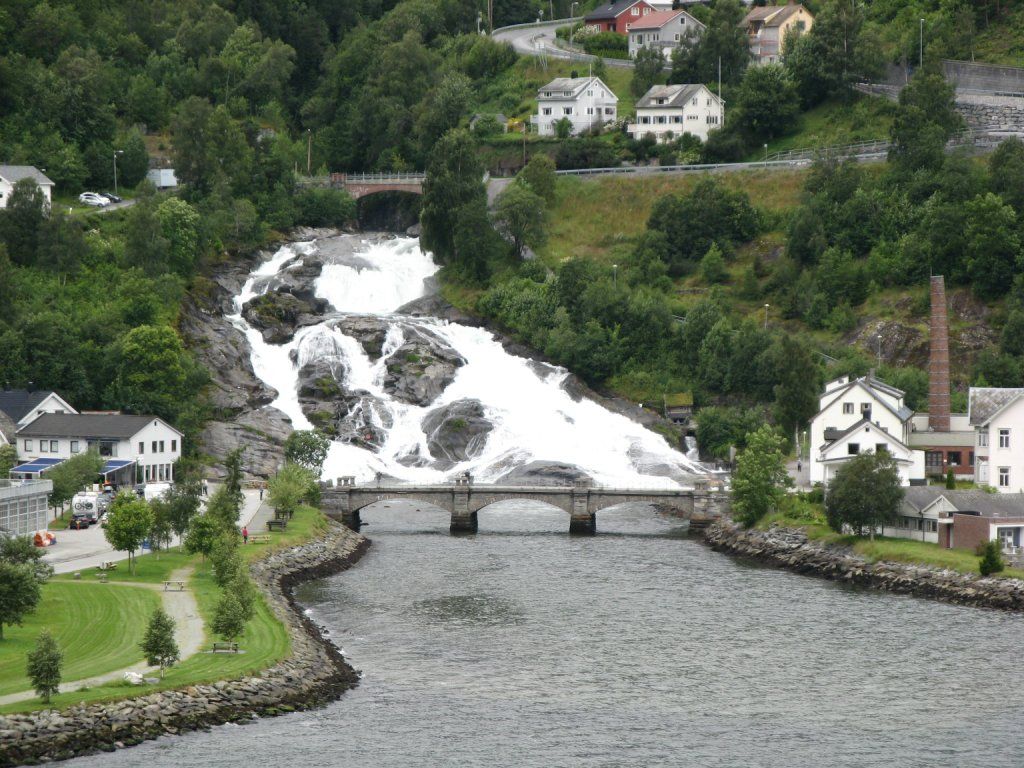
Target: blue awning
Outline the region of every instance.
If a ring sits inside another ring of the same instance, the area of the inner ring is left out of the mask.
[[[115,459],[109,459],[102,469],[100,474],[106,476],[120,470],[132,465],[135,464],[135,460]]]
[[[54,458],[46,457],[44,458],[37,458],[15,467],[10,470],[12,472],[36,474],[40,473],[57,465],[65,460],[61,458]]]

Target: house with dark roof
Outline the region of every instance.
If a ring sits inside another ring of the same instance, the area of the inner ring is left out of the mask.
[[[975,434],[975,479],[978,484],[992,488],[1001,493],[1020,493],[1024,488],[1024,388],[981,388],[973,387],[969,389],[968,406],[968,421]]]
[[[169,482],[173,480],[173,465],[180,458],[182,449],[182,433],[158,417],[115,413],[47,413],[39,416],[16,432],[18,454],[27,464],[57,463],[81,452],[95,450],[108,461],[108,465],[128,478],[120,482]]]
[[[814,21],[813,15],[801,4],[790,3],[786,5],[753,7],[739,24],[747,32],[748,44],[754,64],[776,63],[780,61],[786,36],[790,34],[802,34],[810,30]]]
[[[605,124],[617,120],[617,96],[599,77],[556,78],[541,88],[537,93],[538,113],[530,118],[540,136],[552,136],[557,134],[557,124],[565,120],[570,127],[570,134],[576,135],[599,128]]]
[[[29,178],[33,179],[43,192],[48,206],[51,202],[54,183],[39,170],[33,166],[7,165],[0,165],[0,209],[6,208],[15,184],[22,179]]]
[[[629,58],[635,58],[641,49],[650,48],[661,50],[667,61],[671,61],[675,50],[684,40],[698,40],[705,30],[705,25],[684,10],[679,9],[653,12],[627,24]]]
[[[0,390],[0,444],[13,443],[16,431],[44,413],[77,413],[77,411],[55,392],[46,390],[14,389]]]
[[[827,485],[841,465],[859,453],[886,450],[896,459],[903,484],[924,483],[924,452],[912,449],[909,444],[913,411],[904,404],[904,392],[877,379],[872,374],[858,378],[842,377],[828,383],[819,399],[820,411],[810,420],[810,482]]]
[[[638,140],[651,135],[659,142],[670,141],[688,133],[706,142],[710,133],[724,124],[724,101],[702,84],[653,85],[636,104],[636,116],[627,129],[631,137]]]
[[[585,31],[590,33],[613,32],[623,35],[627,34],[627,25],[655,11],[654,7],[645,0],[614,0],[616,1],[601,4],[591,12],[585,15],[583,23]]]

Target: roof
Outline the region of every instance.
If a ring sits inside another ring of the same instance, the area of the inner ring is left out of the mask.
[[[866,418],[862,418],[846,429],[834,435],[833,439],[829,440],[826,434],[826,442],[818,449],[823,452],[826,451],[834,446],[843,438],[862,427],[870,427],[877,435],[882,435],[888,440],[908,451],[912,450],[899,439],[890,433],[883,430],[883,429]]]
[[[904,392],[871,377],[861,377],[831,391],[826,391],[825,395],[835,395],[812,419],[817,417],[838,400],[844,394],[855,386],[859,386],[873,396],[876,401],[900,419],[901,423],[904,423],[913,417],[914,413],[912,409],[904,405],[897,410],[871,390],[879,390],[899,398],[904,397]]]
[[[156,420],[166,425],[167,423],[155,416],[116,414],[43,414],[17,432],[19,437],[43,436],[48,437],[54,436],[127,439],[132,437],[150,422]]]
[[[958,511],[965,512],[976,512],[985,517],[999,517],[1024,518],[1024,494],[1019,493],[1009,494],[990,493],[976,490],[964,490],[962,491],[946,491],[942,494],[951,502]]]
[[[13,442],[15,437],[16,429],[16,423],[11,417],[4,412],[0,410],[0,433],[7,442]]]
[[[666,394],[664,396],[664,402],[665,406],[670,408],[675,407],[685,407],[693,405],[693,396],[691,392],[678,392],[680,393]]]
[[[16,424],[47,398],[52,392],[45,390],[32,390],[18,389],[8,390],[0,390],[0,411],[6,413]]]
[[[584,21],[615,19],[624,12],[642,0],[619,0],[599,7],[584,16]]]
[[[641,17],[639,21],[626,25],[629,30],[647,29],[659,29],[667,24],[685,12],[681,10],[669,10],[665,11],[656,11]]]
[[[705,87],[699,84],[678,84],[676,85],[654,85],[636,102],[636,108],[680,108]],[[658,104],[658,99],[667,99],[666,104]]]
[[[930,506],[938,499],[945,496],[949,493],[945,488],[938,486],[912,486],[904,488],[904,500],[917,511],[921,512]]]
[[[778,26],[800,10],[804,6],[797,4],[790,4],[780,6],[766,6],[753,8],[744,18],[741,23],[742,26],[746,26],[750,23],[755,22],[761,22],[763,26]]]
[[[105,476],[135,464],[135,460],[121,459],[108,459],[99,473]]]
[[[46,458],[38,458],[20,465],[14,467],[9,471],[23,473],[40,473],[57,465],[66,460],[62,458],[44,457]]]
[[[612,90],[597,77],[579,77],[575,78],[556,78],[538,90],[538,100],[542,101],[547,99],[554,100],[565,99],[564,93],[568,91],[572,94],[570,98],[577,98],[586,87],[594,83],[599,83],[606,92],[608,99],[617,101],[617,98]],[[545,96],[544,93],[549,91],[553,92],[551,96]]]
[[[53,186],[54,182],[47,177],[43,173],[33,166],[0,165],[0,178],[1,178],[13,184],[25,178],[33,178],[39,186]]]
[[[969,402],[968,409],[970,426],[982,426],[990,422],[992,418],[1024,393],[1024,388],[977,388],[971,387],[969,391]]]

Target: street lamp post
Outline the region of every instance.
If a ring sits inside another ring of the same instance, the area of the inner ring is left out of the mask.
[[[764,142],[763,146],[764,150],[764,157],[765,167],[767,167],[768,161],[768,144]]]
[[[767,329],[768,320],[768,316],[770,305],[769,303],[765,303],[764,306],[765,313],[764,322],[764,329]]]
[[[612,266],[613,270],[613,286],[617,286],[617,264],[613,264]]]
[[[881,363],[881,342],[882,338],[880,334],[876,334],[876,345],[877,361],[877,365],[880,369]]]
[[[925,19],[921,18],[920,21],[919,49],[919,68],[923,68],[923,31]]]
[[[311,129],[307,129],[307,177],[311,176]]]
[[[482,12],[478,11],[477,20],[477,34],[479,35],[481,30],[482,16]]]
[[[113,152],[113,163],[114,185],[114,194],[117,195],[118,193],[117,166],[117,159],[118,155],[124,154],[122,150],[117,150]]]
[[[573,46],[574,30],[575,25],[572,20],[574,17],[575,8],[579,3],[575,0],[571,3],[570,12],[570,50]]]

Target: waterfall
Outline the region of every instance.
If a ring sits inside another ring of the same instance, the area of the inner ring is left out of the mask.
[[[482,482],[494,481],[512,468],[536,460],[576,465],[600,484],[637,487],[677,487],[703,471],[689,450],[686,456],[673,449],[663,437],[587,399],[575,401],[562,387],[567,371],[508,354],[490,332],[434,318],[395,314],[401,306],[426,294],[428,281],[440,269],[415,239],[402,237],[369,241],[346,235],[328,240],[288,244],[252,272],[235,301],[236,313],[229,318],[246,336],[252,347],[251,360],[255,374],[279,393],[271,405],[287,414],[295,429],[309,429],[312,425],[298,396],[299,369],[310,363],[329,370],[349,398],[361,399],[352,409],[367,426],[367,432],[384,438],[357,442],[333,441],[324,468],[324,478],[352,475],[366,481],[379,472],[410,482],[438,482],[468,470]],[[317,253],[325,262],[312,290],[336,310],[319,324],[300,328],[288,344],[269,344],[241,315],[246,302],[274,287],[277,280]],[[396,400],[384,387],[389,355],[418,334],[449,345],[465,361],[435,401],[424,407]],[[464,399],[477,399],[493,428],[471,458],[443,469],[432,462],[421,422],[431,410]],[[388,324],[379,359],[372,360],[360,342],[332,325],[331,320],[354,315],[373,318]],[[335,241],[346,240],[346,256],[333,259]]]

